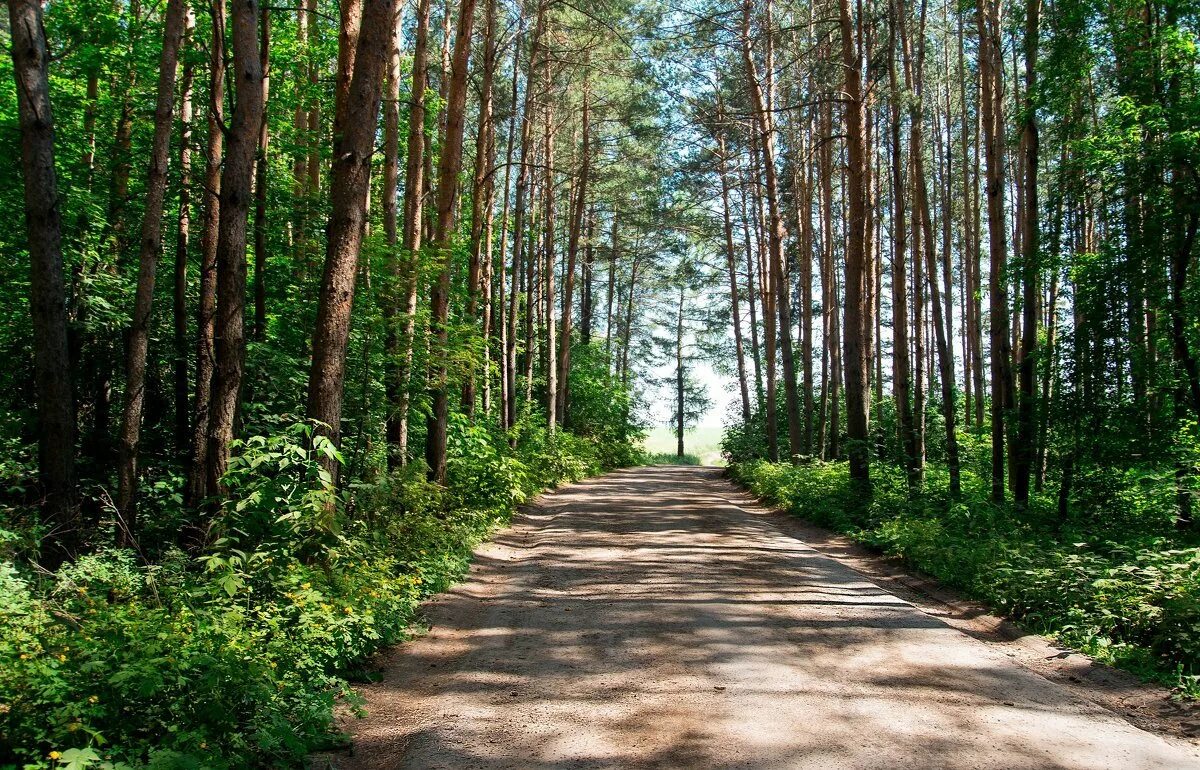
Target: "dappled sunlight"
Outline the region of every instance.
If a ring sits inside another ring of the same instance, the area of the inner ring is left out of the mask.
[[[1185,751],[1142,732],[1034,674],[825,556],[729,501],[730,487],[710,469],[659,467],[615,474],[560,491],[479,552],[470,580],[430,605],[431,634],[399,648],[385,663],[383,680],[364,688],[369,716],[345,726],[356,734],[352,753],[336,758],[342,768],[778,768],[961,767],[965,768],[1178,767],[1191,760]]]

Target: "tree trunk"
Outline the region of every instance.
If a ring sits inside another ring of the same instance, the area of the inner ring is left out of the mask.
[[[385,374],[384,379],[386,412],[385,423],[386,451],[389,470],[393,470],[404,463],[398,455],[399,440],[395,432],[398,422],[398,413],[402,406],[401,391],[405,387],[402,346],[399,331],[399,295],[405,272],[400,252],[398,198],[399,173],[400,69],[400,53],[403,13],[397,11],[390,38],[388,60],[385,77],[385,92],[382,102],[384,118],[384,155],[382,209],[385,238],[388,246],[386,254],[387,283],[382,304],[382,313],[385,330]]]
[[[560,331],[559,354],[558,391],[557,403],[559,423],[566,426],[568,415],[569,382],[571,358],[572,311],[576,265],[583,228],[590,169],[591,154],[589,114],[590,106],[590,90],[585,69],[585,80],[583,89],[581,158],[576,189],[576,199],[569,233],[567,259],[563,285],[563,307]]]
[[[580,315],[580,329],[581,343],[585,346],[590,345],[592,340],[595,308],[594,285],[594,248],[596,225],[596,213],[594,203],[589,209],[587,220],[587,229],[585,239],[583,267],[582,275],[583,279]]]
[[[443,485],[446,481],[447,430],[449,419],[448,387],[450,262],[451,239],[454,229],[455,202],[461,165],[468,69],[474,18],[475,0],[461,0],[446,104],[446,133],[439,157],[437,199],[437,221],[432,246],[441,269],[431,291],[431,333],[432,337],[430,387],[432,411],[427,423],[426,457],[430,481]]]
[[[611,236],[607,282],[606,318],[605,323],[605,352],[606,360],[611,368],[613,359],[612,354],[612,346],[614,314],[614,302],[617,279],[616,274],[616,266],[618,258],[618,213],[615,209],[612,213],[611,226]]]
[[[193,108],[193,90],[195,67],[191,57],[185,57],[180,92],[180,125],[179,170],[180,180],[177,235],[173,275],[174,410],[176,451],[180,458],[186,461],[190,443],[188,346],[186,309],[187,303],[187,279],[190,242],[191,211]],[[195,22],[194,12],[189,6],[185,11],[183,46],[188,47],[192,44]]]
[[[209,418],[215,362],[214,330],[216,310],[217,253],[224,136],[222,132],[225,94],[225,36],[226,16],[224,0],[212,0],[210,8],[213,32],[209,48],[209,104],[207,122],[206,168],[203,191],[205,204],[201,239],[194,398],[190,464],[185,502],[192,507],[198,504],[208,495],[208,452]]]
[[[847,141],[847,192],[849,212],[845,264],[845,291],[846,313],[844,334],[848,449],[851,478],[861,482],[869,481],[869,370],[870,364],[867,325],[870,313],[865,303],[867,272],[865,247],[866,195],[864,184],[867,160],[864,144],[865,120],[861,76],[862,58],[851,12],[850,0],[839,0],[839,17],[846,98],[845,113]]]
[[[531,157],[533,122],[536,93],[534,76],[537,70],[539,52],[545,21],[545,3],[539,0],[536,21],[527,65],[521,123],[521,149],[520,166],[516,184],[514,208],[512,272],[513,288],[510,297],[510,383],[509,425],[515,425],[517,418],[517,359],[516,354],[519,293],[518,284],[523,267],[525,276],[524,311],[524,360],[526,372],[526,394],[530,386],[528,373],[533,351],[532,317],[534,312],[531,299],[532,254],[526,259],[526,217],[532,169]]]
[[[501,374],[502,382],[501,426],[506,430],[512,429],[515,421],[516,341],[519,269],[514,256],[506,318],[502,317],[502,348],[503,364]],[[504,264],[510,228],[509,209],[511,176],[515,138],[517,107],[517,97],[520,67],[519,63],[524,31],[522,25],[513,48],[512,75],[510,97],[510,110],[506,140],[506,152],[502,222],[500,242],[501,280],[501,293],[500,302],[503,307]],[[513,240],[520,240],[518,233]],[[514,241],[514,254],[517,245]]]
[[[773,117],[773,95],[774,61],[771,37],[773,33],[772,6],[771,0],[766,3],[764,21],[767,52],[765,66],[767,82],[765,95],[759,80],[750,40],[750,17],[753,2],[744,0],[742,19],[742,51],[760,140],[769,218],[768,237],[771,277],[775,305],[778,313],[778,332],[782,362],[789,441],[789,461],[797,462],[803,450],[802,427],[792,343],[790,303],[791,287],[785,276],[783,246],[786,235],[779,197]]]
[[[244,313],[246,277],[247,223],[258,134],[264,114],[264,97],[258,35],[259,6],[257,0],[244,0],[234,6],[232,17],[233,66],[237,84],[235,104],[228,134],[228,150],[221,179],[220,210],[216,251],[216,311],[214,324],[215,362],[208,423],[207,482],[209,493],[222,492],[222,478],[227,470],[240,402],[245,356]]]
[[[361,10],[362,32],[350,65],[353,70],[347,97],[343,103],[341,130],[335,116],[334,148],[330,188],[331,214],[328,228],[326,256],[312,347],[313,357],[309,378],[307,412],[309,417],[322,423],[321,433],[329,437],[335,447],[340,444],[346,361],[352,308],[358,274],[358,262],[366,220],[372,155],[381,102],[383,74],[386,67],[394,26],[395,0],[367,0]],[[336,482],[338,471],[338,461],[323,456],[321,462]]]
[[[500,406],[499,413],[501,429],[506,430],[512,428],[509,417],[512,394],[510,389],[513,360],[510,354],[512,333],[509,307],[506,303],[506,267],[509,226],[510,185],[513,155],[516,109],[516,87],[518,68],[519,46],[514,51],[513,74],[513,90],[506,139],[505,162],[499,243],[499,253],[496,258],[500,270],[497,278],[496,319],[495,328],[499,330],[498,350],[500,362],[499,380],[500,390]]]
[[[979,63],[982,88],[981,106],[986,165],[986,193],[988,210],[990,263],[989,283],[991,336],[992,499],[1001,503],[1005,496],[1005,414],[1011,406],[1012,383],[1006,272],[1005,267],[1007,256],[1004,205],[1004,130],[1001,86],[1002,66],[999,40],[1002,28],[997,0],[979,0],[977,10],[980,54]]]
[[[741,222],[747,275],[747,294],[751,343],[751,358],[754,372],[756,408],[763,410],[765,399],[759,340],[759,328],[756,296],[757,292],[754,268],[754,262],[749,225],[749,214],[744,183],[739,185]]]
[[[389,401],[390,407],[386,429],[389,447],[389,467],[404,466],[408,462],[409,412],[411,393],[412,364],[415,342],[422,234],[422,198],[425,182],[425,96],[428,74],[428,33],[430,13],[430,0],[418,0],[413,54],[411,98],[407,140],[402,229],[402,252],[407,260],[405,270],[405,301],[399,358],[393,361],[395,385]]]
[[[676,327],[676,388],[677,406],[676,419],[677,458],[683,458],[685,454],[685,446],[684,441],[686,412],[685,407],[685,379],[683,349],[683,328],[685,293],[681,285],[679,293]]]
[[[254,313],[253,338],[258,341],[264,340],[266,332],[266,286],[265,282],[267,251],[267,214],[269,121],[266,115],[266,105],[269,97],[270,35],[270,14],[268,9],[263,9],[261,14],[260,39],[260,66],[262,73],[262,82],[264,111],[258,135],[255,176],[254,263]]]
[[[899,436],[910,488],[917,488],[921,481],[911,407],[910,351],[909,336],[907,266],[908,257],[905,190],[907,183],[904,176],[905,158],[901,144],[901,94],[896,73],[896,60],[899,44],[898,35],[900,27],[905,21],[899,2],[892,2],[891,7],[892,15],[890,29],[889,79],[891,88],[891,146],[893,217],[892,227],[893,243],[892,253],[893,397],[896,407]]]
[[[162,251],[162,223],[170,160],[170,141],[173,129],[175,86],[186,15],[184,0],[167,0],[157,91],[152,146],[145,197],[146,204],[140,239],[138,279],[126,349],[126,382],[119,442],[117,511],[118,517],[118,544],[124,547],[133,546],[136,529],[137,457],[145,400],[145,386],[152,306],[158,262]]]
[[[542,280],[544,307],[545,361],[547,425],[551,433],[556,429],[558,421],[557,350],[555,328],[555,275],[556,271],[555,230],[556,225],[554,172],[555,156],[555,139],[553,113],[549,93],[553,83],[550,56],[545,56],[543,74],[545,86],[543,114],[544,157],[543,161],[544,177],[543,186],[544,222],[542,272]]]
[[[1016,440],[1010,450],[1013,456],[1013,494],[1015,504],[1023,506],[1028,502],[1035,441],[1035,369],[1037,361],[1038,320],[1040,231],[1038,219],[1038,185],[1039,139],[1036,113],[1037,67],[1041,0],[1026,0],[1025,15],[1025,106],[1022,129],[1021,148],[1024,154],[1024,176],[1022,224],[1022,336],[1018,369],[1017,423]],[[1136,315],[1142,316],[1140,307]]]
[[[112,179],[107,224],[111,231],[113,250],[118,257],[124,257],[128,244],[128,227],[126,219],[129,195],[129,182],[132,172],[132,150],[134,111],[133,99],[138,86],[139,69],[134,62],[135,52],[139,46],[143,20],[140,0],[130,0],[128,8],[128,49],[126,53],[127,66],[118,119],[115,129]]]
[[[291,231],[291,245],[304,243],[307,217],[303,210],[307,207],[306,164],[309,144],[313,139],[307,133],[308,117],[308,98],[302,93],[308,80],[308,60],[311,55],[309,40],[310,14],[305,0],[299,0],[296,12],[296,44],[297,58],[294,64],[295,69],[293,75],[296,85],[297,96],[293,118],[293,131],[296,148],[292,167],[293,197],[297,207],[298,220],[295,229]]]
[[[924,45],[926,9],[923,1],[917,26],[918,43],[915,59],[907,33],[903,0],[896,0],[903,54],[906,86],[915,94],[910,106],[910,148],[916,209],[926,277],[932,314],[932,323],[939,362],[939,376],[946,436],[946,448],[950,495],[957,496],[961,490],[956,431],[953,361],[950,345],[950,333],[945,319],[937,273],[937,263],[927,181],[925,177],[923,139],[923,91]]]
[[[758,147],[759,138],[756,131],[750,131],[749,149],[751,161],[747,170],[750,178],[759,284],[757,289],[760,293],[763,323],[763,343],[765,363],[766,407],[766,434],[768,459],[775,463],[779,460],[777,413],[777,348],[778,344],[777,307],[770,269],[771,261],[766,253],[769,248],[763,229],[763,215],[761,191],[758,181],[762,176],[758,167],[761,157]]]
[[[741,318],[736,259],[729,199],[730,185],[727,172],[727,159],[724,135],[724,123],[725,119],[723,107],[719,102],[717,118],[717,126],[714,131],[717,144],[718,175],[720,179],[723,223],[728,278],[730,289],[731,315],[735,344],[739,389],[741,400],[743,425],[749,425],[751,418],[751,409],[741,324]]]
[[[490,229],[485,235],[485,223],[490,222],[492,212],[483,210],[485,201],[490,201],[494,180],[492,171],[495,161],[493,138],[494,133],[493,90],[496,59],[495,21],[496,11],[496,0],[486,0],[485,16],[484,43],[474,169],[471,200],[472,207],[470,223],[470,251],[467,288],[468,295],[467,318],[487,325],[486,319],[479,319],[479,298],[484,265],[491,257],[483,248],[491,239]],[[472,364],[464,379],[461,401],[463,409],[468,415],[473,415],[476,401],[476,373]],[[484,333],[482,339],[485,355],[491,343]],[[483,373],[485,389],[489,374],[485,366]]]
[[[804,453],[813,456],[813,428],[815,405],[814,396],[813,345],[813,264],[814,240],[811,199],[813,190],[808,153],[811,149],[811,138],[807,144],[802,136],[798,143],[799,147],[796,155],[797,175],[797,189],[796,200],[798,227],[801,234],[800,242],[799,263],[801,302],[801,354],[803,373],[804,407]],[[812,125],[810,117],[808,137],[812,136]]]
[[[8,0],[10,31],[19,120],[26,224],[30,257],[30,309],[32,320],[38,429],[39,478],[43,491],[42,522],[46,527],[43,559],[50,568],[76,553],[82,535],[75,475],[75,411],[71,383],[61,236],[61,216],[54,155],[54,125],[49,95],[47,50],[41,4],[38,0]]]

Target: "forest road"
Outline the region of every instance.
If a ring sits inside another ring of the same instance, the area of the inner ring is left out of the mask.
[[[333,759],[338,768],[508,768],[530,770],[602,768],[974,768],[1200,768],[1200,752],[1190,744],[1153,735],[1014,662],[992,646],[956,630],[784,532],[713,468],[650,467],[620,471],[555,491],[480,549],[468,580],[426,606],[432,632],[390,651],[383,661],[383,680],[361,688],[368,716],[344,723],[355,738],[351,750]]]

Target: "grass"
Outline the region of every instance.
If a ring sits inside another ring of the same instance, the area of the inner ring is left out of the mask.
[[[650,456],[650,464],[673,464],[722,466],[726,463],[719,449],[723,430],[717,426],[706,426],[686,431],[684,437],[685,458],[682,462],[676,455],[676,436],[673,427],[658,426],[649,430],[642,446]],[[695,459],[687,462],[688,456]]]

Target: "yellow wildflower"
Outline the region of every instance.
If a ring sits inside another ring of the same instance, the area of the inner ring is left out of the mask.
[[[61,753],[57,751],[52,751],[48,753],[48,758],[52,760],[57,760],[61,757]]]

